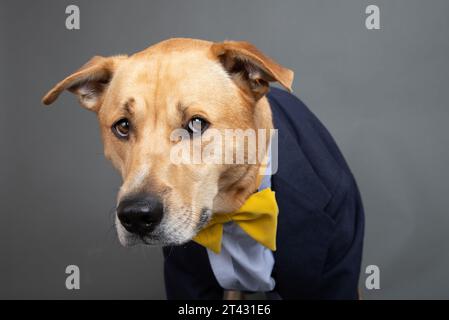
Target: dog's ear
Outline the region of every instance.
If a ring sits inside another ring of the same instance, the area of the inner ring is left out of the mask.
[[[269,88],[269,82],[276,81],[290,91],[294,75],[293,71],[280,65],[257,49],[257,48],[248,42],[232,41],[225,41],[220,43],[214,43],[211,48],[213,55],[217,57],[223,66],[237,84],[245,90],[253,94],[254,98],[257,100],[267,93]]]
[[[127,57],[125,56],[119,56],[107,57],[95,56],[84,65],[81,68],[58,83],[43,97],[42,102],[46,105],[53,103],[58,97],[62,91],[67,90],[77,95],[82,106],[97,113],[101,105],[103,94],[109,83],[119,62]]]

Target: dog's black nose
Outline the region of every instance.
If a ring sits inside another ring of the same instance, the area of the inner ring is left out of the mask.
[[[124,199],[119,204],[117,211],[118,218],[123,226],[128,232],[136,234],[140,236],[144,236],[153,231],[162,219],[163,211],[163,206],[161,201],[155,197],[146,195],[144,196],[138,196]]]

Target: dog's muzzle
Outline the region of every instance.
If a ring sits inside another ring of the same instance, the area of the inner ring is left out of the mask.
[[[140,237],[148,236],[161,222],[163,215],[163,204],[157,197],[150,195],[136,195],[138,196],[127,197],[120,202],[117,208],[117,216],[121,224],[127,231]]]

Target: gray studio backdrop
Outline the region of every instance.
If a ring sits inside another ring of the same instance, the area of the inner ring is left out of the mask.
[[[364,299],[417,298],[449,298],[448,170],[449,18],[449,1],[312,0],[252,1],[11,1],[1,0],[0,7],[0,298],[122,298],[165,299],[161,248],[139,247],[127,250],[119,245],[113,227],[113,211],[120,178],[105,159],[95,115],[79,107],[74,96],[66,93],[49,109],[40,104],[41,97],[51,86],[76,69],[93,56],[135,52],[161,40],[172,37],[192,37],[218,41],[229,39],[250,41],[266,53],[296,72],[294,91],[326,125],[340,145],[359,183],[366,209],[366,236],[363,266],[378,265],[381,271],[380,290],[364,290],[364,273],[360,283]],[[65,8],[70,4],[77,4],[81,11],[81,29],[69,31],[65,26]],[[69,291],[65,286],[65,267],[72,264],[79,266],[81,273],[81,289]],[[365,26],[365,7],[371,4],[380,6],[381,30],[367,30]]]

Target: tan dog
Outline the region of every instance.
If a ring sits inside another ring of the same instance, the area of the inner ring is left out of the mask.
[[[121,173],[123,184],[118,195],[118,204],[116,224],[120,241],[124,246],[143,242],[150,244],[180,244],[191,240],[214,212],[231,212],[239,208],[249,195],[257,189],[256,178],[260,164],[173,164],[168,156],[175,142],[170,140],[170,135],[176,128],[184,128],[194,132],[200,130],[204,137],[211,127],[219,130],[232,129],[269,129],[273,127],[269,103],[264,96],[267,92],[269,82],[277,81],[290,90],[293,78],[293,72],[281,66],[263,54],[249,43],[229,41],[217,43],[191,39],[169,39],[131,56],[94,57],[80,69],[57,84],[43,99],[44,104],[52,104],[65,89],[77,94],[81,105],[97,114],[103,138],[105,155]]]

